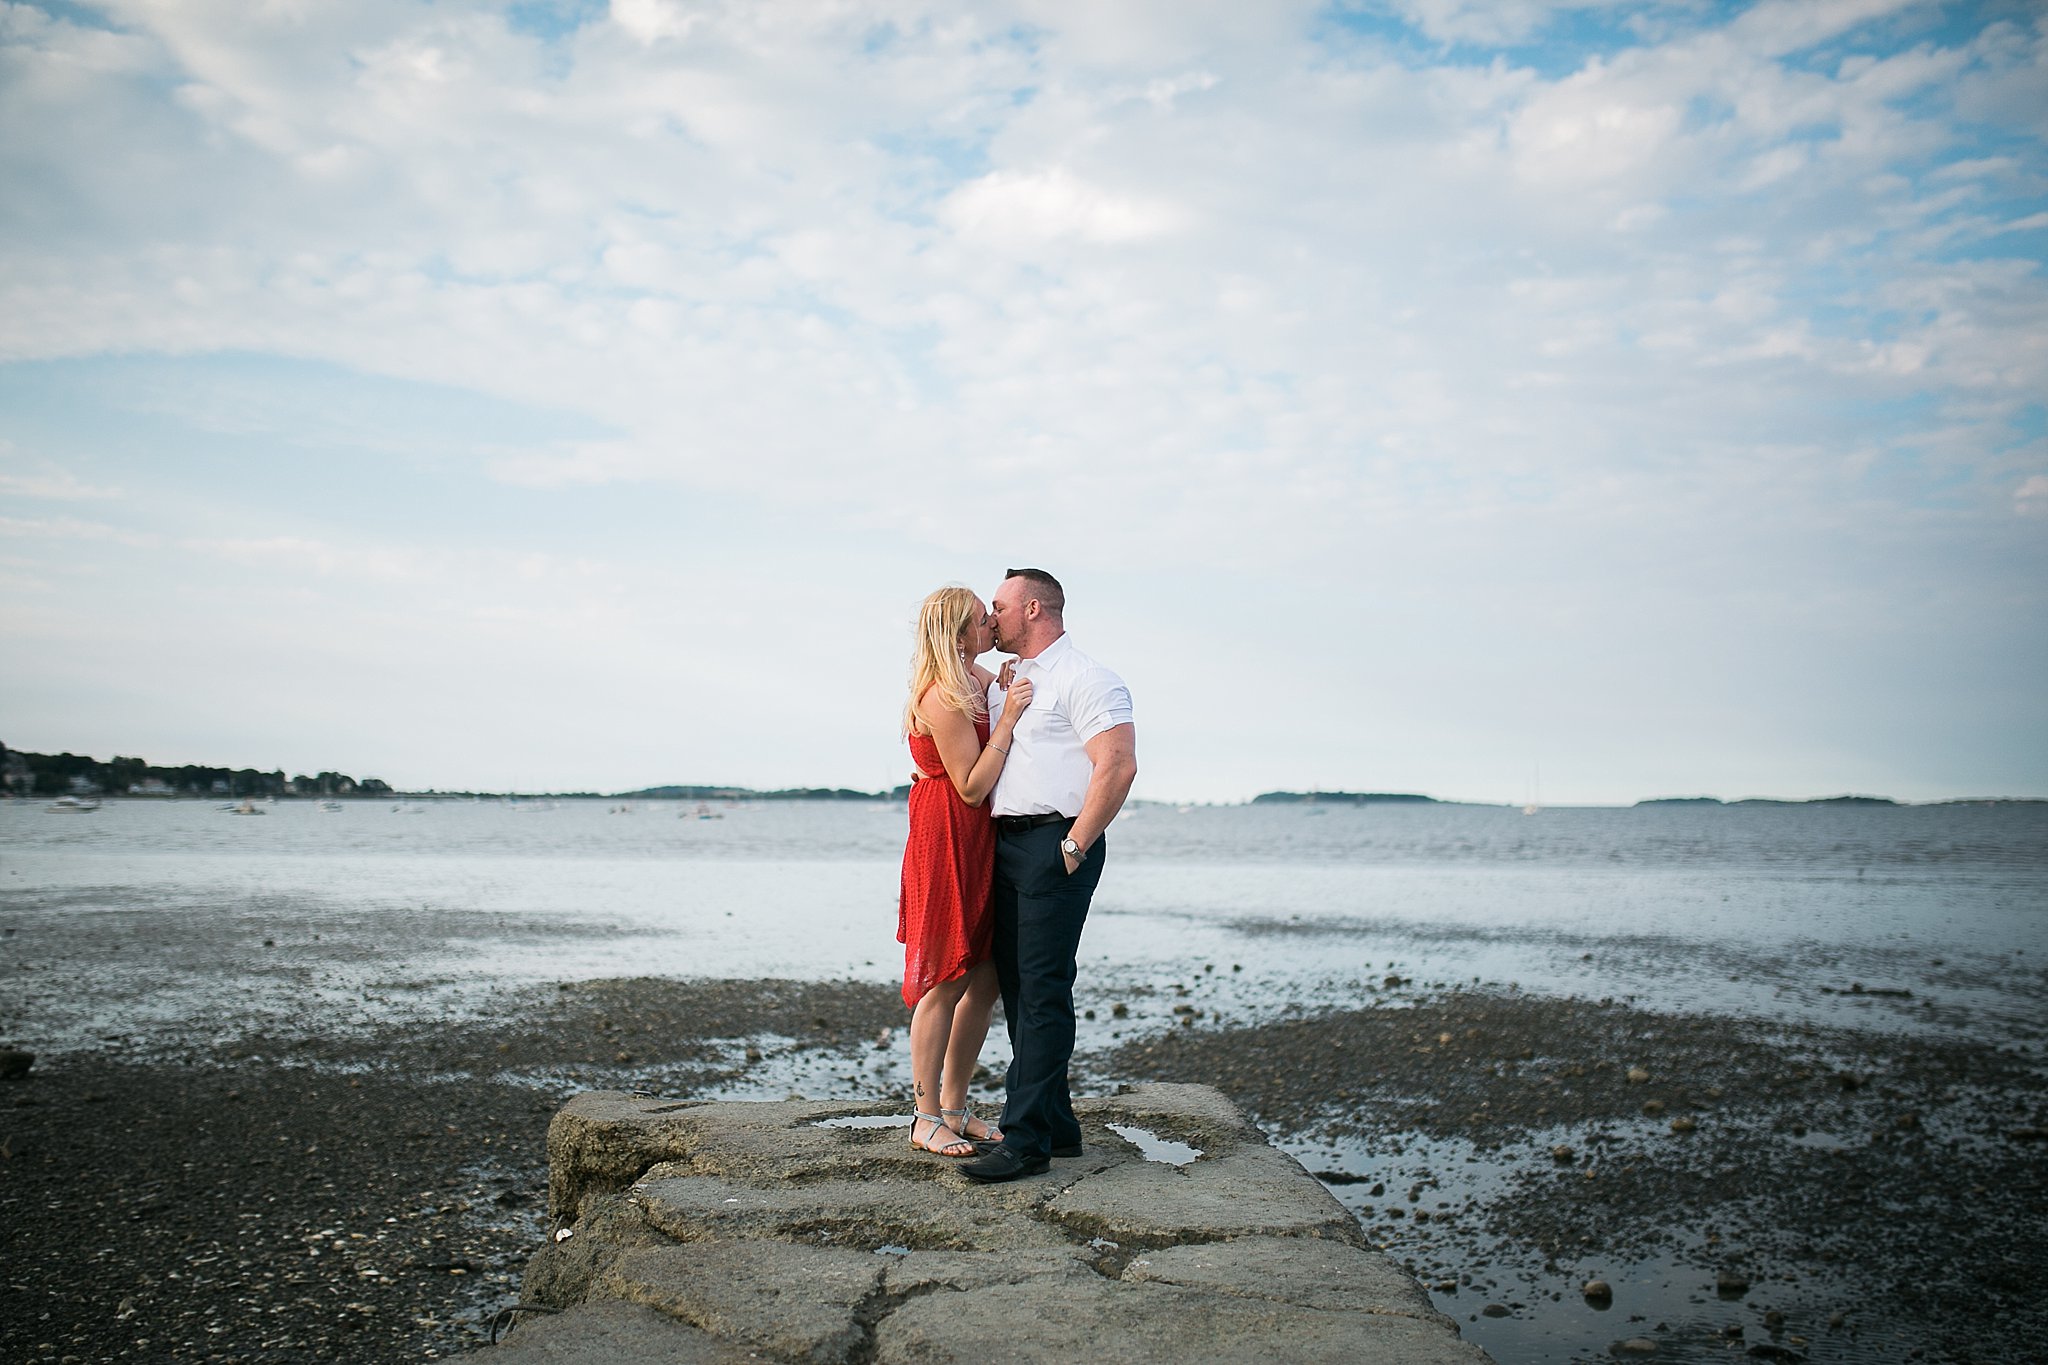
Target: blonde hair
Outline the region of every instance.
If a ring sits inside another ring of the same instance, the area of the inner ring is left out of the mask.
[[[977,614],[978,602],[970,589],[955,585],[934,590],[921,603],[909,679],[909,696],[902,719],[905,734],[919,733],[918,703],[928,689],[936,685],[941,703],[974,719],[985,713],[985,700],[961,654],[961,639]]]

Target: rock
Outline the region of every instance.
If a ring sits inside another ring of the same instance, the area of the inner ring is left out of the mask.
[[[1688,1134],[1697,1130],[1697,1122],[1689,1116],[1681,1116],[1672,1120],[1669,1126],[1670,1131],[1675,1134]]]
[[[1264,1359],[1283,1340],[1289,1362],[1396,1360],[1424,1365],[1478,1365],[1486,1356],[1465,1342],[1410,1275],[1367,1245],[1356,1219],[1293,1160],[1273,1148],[1219,1092],[1202,1086],[1150,1085],[1075,1105],[1087,1132],[1087,1156],[1010,1185],[973,1186],[946,1163],[907,1148],[900,1129],[826,1125],[829,1120],[893,1112],[885,1102],[703,1103],[604,1093],[580,1095],[557,1114],[549,1136],[551,1213],[575,1234],[535,1253],[521,1300],[567,1311],[536,1336],[523,1324],[511,1340],[533,1361],[670,1360],[656,1350],[576,1353],[570,1321],[611,1301],[655,1310],[657,1317],[583,1318],[593,1331],[616,1320],[636,1334],[670,1320],[679,1333],[660,1347],[678,1360],[735,1358],[679,1353],[716,1348],[819,1362],[1012,1359],[1024,1331],[1037,1358]],[[1201,1153],[1182,1165],[1149,1159],[1116,1129],[1138,1128]]]
[[[873,1327],[874,1359],[879,1365],[932,1361],[1089,1360],[1153,1361],[1286,1359],[1292,1365],[1365,1361],[1440,1362],[1481,1365],[1489,1359],[1478,1348],[1457,1340],[1450,1328],[1404,1316],[1356,1311],[1332,1312],[1160,1283],[1123,1283],[1085,1274],[1070,1280],[1037,1279],[956,1293],[920,1295],[894,1308]]]
[[[1576,1152],[1568,1145],[1560,1144],[1553,1147],[1551,1153],[1553,1160],[1560,1164],[1572,1164],[1576,1159]]]
[[[1612,1289],[1607,1281],[1596,1279],[1586,1281],[1582,1288],[1582,1294],[1586,1299],[1596,1301],[1610,1301],[1612,1297]]]
[[[1645,1069],[1639,1066],[1630,1068],[1626,1074],[1627,1081],[1632,1084],[1640,1084],[1647,1083],[1650,1079],[1650,1073]]]
[[[1448,1323],[1430,1304],[1419,1284],[1387,1260],[1362,1259],[1342,1244],[1310,1239],[1254,1237],[1225,1242],[1171,1247],[1145,1254],[1130,1262],[1122,1274],[1123,1281],[1168,1283],[1208,1293],[1272,1299],[1328,1311],[1344,1311],[1364,1302],[1375,1305],[1374,1311]],[[1456,1292],[1456,1281],[1448,1281],[1448,1292]]]
[[[0,1050],[0,1079],[17,1080],[27,1076],[35,1060],[35,1054],[17,1049]]]
[[[1512,1316],[1512,1310],[1503,1304],[1495,1303],[1488,1303],[1481,1310],[1482,1315],[1492,1318],[1502,1318]]]
[[[776,1354],[822,1363],[850,1361],[866,1340],[857,1315],[861,1303],[880,1289],[886,1259],[864,1250],[744,1241],[629,1249],[606,1268],[594,1283],[591,1297],[639,1303],[731,1340]]]
[[[1734,1271],[1722,1270],[1716,1274],[1716,1289],[1718,1293],[1726,1295],[1741,1295],[1749,1290],[1750,1282],[1746,1276]]]
[[[759,1355],[647,1307],[621,1302],[601,1302],[573,1307],[558,1315],[517,1317],[512,1331],[490,1350],[495,1365],[611,1365],[628,1360],[640,1365],[734,1365],[759,1359]]]
[[[1764,1314],[1764,1321],[1766,1328],[1775,1331],[1782,1328],[1786,1320],[1786,1316],[1781,1310],[1771,1309]]]
[[[1832,1330],[1839,1330],[1846,1326],[1848,1319],[1847,1313],[1841,1309],[1831,1312],[1827,1320],[1828,1327]]]
[[[1656,1342],[1648,1338],[1636,1337],[1616,1342],[1610,1349],[1613,1355],[1648,1355],[1657,1353],[1659,1348]]]
[[[1645,1102],[1641,1107],[1642,1114],[1646,1117],[1655,1117],[1661,1115],[1667,1107],[1663,1101],[1654,1099]]]

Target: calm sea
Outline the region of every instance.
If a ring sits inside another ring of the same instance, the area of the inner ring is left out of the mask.
[[[1930,973],[1981,1022],[2026,1008],[2000,987],[2012,968],[2048,957],[2048,805],[1893,806],[1502,808],[1445,805],[1133,807],[1110,830],[1110,861],[1083,943],[1083,986],[1096,998],[1203,974],[1223,1018],[1252,1023],[1292,1004],[1347,1004],[1390,971],[1425,985],[1477,982],[1674,1008],[1915,1026],[1916,1012],[1842,994],[1853,986],[1928,989]],[[233,815],[208,802],[111,802],[93,815],[49,815],[40,802],[0,804],[0,905],[103,917],[114,939],[128,918],[189,923],[212,957],[192,964],[190,999],[161,980],[135,1007],[166,1023],[218,992],[219,944],[322,935],[327,951],[307,988],[374,1014],[381,986],[439,982],[434,1008],[458,1008],[469,986],[630,975],[894,979],[901,968],[893,933],[905,811],[882,803],[629,804],[597,800],[553,803],[425,802],[275,803],[261,816]],[[103,1016],[75,1020],[80,1031],[118,1026]],[[392,1009],[426,1006],[416,991]]]

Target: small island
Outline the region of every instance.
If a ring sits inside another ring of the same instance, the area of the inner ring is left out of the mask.
[[[1296,792],[1292,791],[1273,791],[1259,794],[1252,799],[1252,804],[1311,804],[1356,805],[1392,803],[1415,804],[1440,804],[1435,797],[1418,794],[1333,791]]]

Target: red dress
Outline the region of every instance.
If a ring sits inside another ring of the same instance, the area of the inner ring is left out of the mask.
[[[938,776],[913,782],[908,798],[909,830],[902,871],[897,940],[905,945],[904,1002],[912,1008],[932,986],[961,976],[991,955],[993,921],[989,907],[995,845],[995,830],[987,806],[971,807],[963,800],[945,772],[936,741],[929,735],[910,734],[908,743],[917,770]],[[985,746],[990,730],[984,717],[975,721],[977,738]]]

